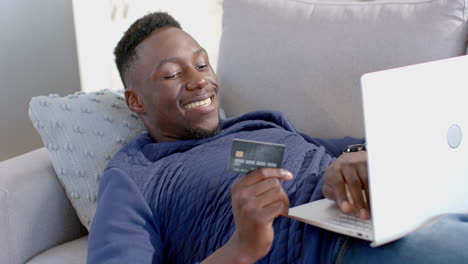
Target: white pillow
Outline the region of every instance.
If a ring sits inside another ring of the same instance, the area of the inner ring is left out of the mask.
[[[82,224],[89,230],[90,224],[96,211],[96,199],[99,179],[108,162],[117,151],[131,139],[145,131],[145,128],[139,117],[128,109],[121,92],[117,93],[106,90],[90,93],[79,92],[63,97],[54,95],[34,97],[30,103],[29,114],[34,126],[39,133],[49,153],[55,171]]]

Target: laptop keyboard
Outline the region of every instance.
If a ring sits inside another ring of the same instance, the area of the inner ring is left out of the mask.
[[[369,232],[373,230],[371,220],[367,219],[365,220],[355,216],[343,213],[342,213],[337,216],[333,218],[332,218],[330,222],[336,225],[341,226],[347,228],[351,228],[364,231]]]

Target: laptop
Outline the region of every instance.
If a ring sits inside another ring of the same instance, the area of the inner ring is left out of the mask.
[[[401,238],[445,214],[468,213],[468,55],[453,58],[382,71],[366,74],[361,77],[361,83],[368,163],[371,216],[371,220],[362,220],[356,217],[342,213],[333,201],[325,199],[294,207],[289,209],[289,217],[328,230],[371,241],[371,247],[379,246]]]

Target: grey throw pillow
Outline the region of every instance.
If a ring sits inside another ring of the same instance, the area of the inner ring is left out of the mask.
[[[106,90],[89,93],[79,92],[63,97],[57,95],[41,96],[33,98],[30,103],[29,114],[34,126],[39,133],[49,153],[55,171],[82,224],[89,230],[90,225],[96,210],[96,199],[99,179],[108,162],[117,151],[131,139],[145,131],[145,127],[139,117],[127,108],[122,92],[113,92]]]

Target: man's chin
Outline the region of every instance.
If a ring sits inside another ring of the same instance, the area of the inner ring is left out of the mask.
[[[186,132],[185,135],[187,139],[202,139],[206,138],[211,137],[219,133],[221,126],[221,122],[218,122],[216,126],[215,127],[211,129],[197,128],[186,128],[185,131]]]

